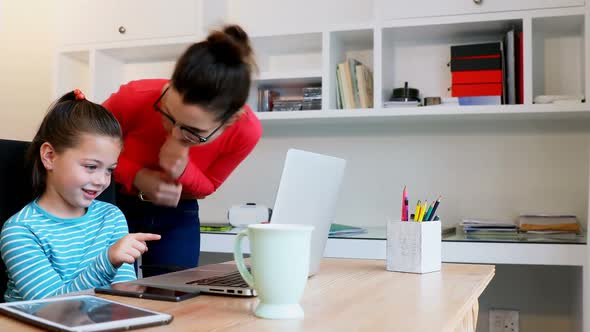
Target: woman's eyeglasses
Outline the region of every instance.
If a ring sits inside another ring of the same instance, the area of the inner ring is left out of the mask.
[[[217,131],[223,127],[224,123],[223,122],[207,136],[202,136],[197,133],[197,129],[186,126],[176,121],[173,116],[161,109],[158,105],[165,94],[168,90],[167,87],[153,105],[154,109],[165,117],[174,126],[179,128],[182,134],[184,139],[191,143],[204,143],[208,141]]]

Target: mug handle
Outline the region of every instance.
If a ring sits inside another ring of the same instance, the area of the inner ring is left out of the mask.
[[[246,229],[239,233],[235,239],[234,244],[234,259],[236,263],[238,270],[243,278],[247,283],[250,287],[254,288],[254,279],[252,275],[248,270],[245,264],[242,251],[242,239],[248,235],[248,230]]]

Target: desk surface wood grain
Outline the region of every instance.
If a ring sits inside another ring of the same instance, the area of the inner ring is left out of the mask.
[[[151,331],[377,331],[454,331],[477,304],[478,298],[494,276],[495,268],[490,265],[442,264],[442,271],[420,275],[385,271],[385,260],[323,259],[320,274],[310,278],[301,303],[305,312],[305,319],[298,321],[279,321],[260,319],[252,315],[259,299],[204,295],[178,303],[109,296],[103,297],[174,315],[174,321],[169,325],[145,329]],[[0,331],[39,331],[35,328],[7,317],[0,316]]]

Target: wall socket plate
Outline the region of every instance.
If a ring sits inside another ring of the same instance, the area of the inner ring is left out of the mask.
[[[489,309],[489,332],[519,332],[519,311],[515,310],[501,309]]]

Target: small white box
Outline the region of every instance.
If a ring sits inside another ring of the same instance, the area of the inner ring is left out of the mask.
[[[440,271],[441,267],[441,221],[416,222],[412,221],[388,221],[387,226],[387,246],[386,250],[387,270],[399,272],[422,273],[426,273]]]

